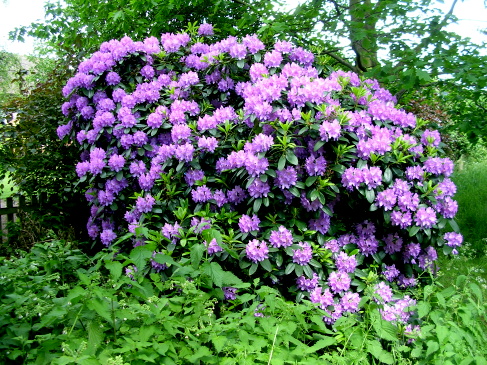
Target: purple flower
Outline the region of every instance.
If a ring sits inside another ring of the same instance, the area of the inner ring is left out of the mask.
[[[315,289],[318,285],[318,281],[319,277],[316,273],[313,273],[313,278],[311,279],[306,278],[305,276],[301,276],[297,278],[296,283],[297,287],[302,291],[306,291],[310,292]]]
[[[185,143],[187,144],[180,145],[176,147],[175,154],[176,158],[182,161],[188,162],[192,161],[193,157],[194,149],[193,145],[189,143]]]
[[[247,195],[245,191],[240,186],[236,186],[235,188],[228,191],[227,193],[228,201],[231,203],[237,204],[241,203],[245,199]]]
[[[375,202],[378,207],[383,207],[385,211],[392,210],[396,203],[397,199],[393,189],[389,188],[377,194]]]
[[[253,231],[258,231],[259,229],[259,225],[260,221],[258,217],[255,214],[251,217],[245,214],[240,217],[239,222],[238,224],[241,231],[241,232],[246,233]]]
[[[351,280],[348,274],[344,272],[337,271],[330,273],[328,280],[328,284],[333,292],[337,293],[349,290],[351,282]]]
[[[282,54],[275,50],[274,51],[268,52],[264,55],[264,65],[267,67],[279,67],[283,59]]]
[[[309,228],[318,232],[324,235],[327,233],[330,228],[331,223],[330,216],[323,212],[321,212],[319,218],[317,219],[311,219],[309,222]]]
[[[386,264],[385,269],[382,273],[389,282],[392,282],[395,278],[399,276],[400,272],[395,266],[394,264],[390,266],[387,266]]]
[[[384,247],[384,251],[388,254],[390,255],[397,252],[400,252],[402,248],[403,240],[403,239],[396,234],[388,234],[384,239],[385,244],[386,242],[386,246]]]
[[[390,302],[392,299],[393,293],[391,288],[385,283],[383,282],[378,283],[380,284],[376,284],[374,288],[375,289],[374,293],[380,298],[374,298],[374,300],[382,304]]]
[[[213,153],[216,149],[218,145],[218,140],[214,137],[204,137],[204,136],[198,139],[198,147],[203,151]]]
[[[424,170],[421,166],[410,166],[406,168],[406,176],[408,180],[413,180],[415,179],[421,181],[423,180]]]
[[[437,219],[435,211],[430,207],[422,207],[420,208],[419,208],[415,215],[414,220],[416,225],[423,228],[431,228],[437,223]]]
[[[323,292],[323,288],[319,286],[317,286],[311,291],[310,296],[310,300],[312,303],[316,303],[320,304],[320,308],[325,309],[329,306],[334,304],[334,299],[333,295],[329,289],[327,287]]]
[[[361,299],[358,293],[348,292],[346,292],[340,300],[340,304],[341,304],[343,310],[352,313],[356,312],[358,309],[359,304]]]
[[[299,244],[300,248],[296,250],[293,250],[293,262],[300,265],[307,265],[312,258],[312,249],[309,243],[305,242],[299,242]]]
[[[235,300],[237,296],[236,294],[237,292],[237,288],[231,287],[222,287],[222,288],[224,295],[224,299],[227,300]]]
[[[319,176],[323,174],[326,170],[327,163],[324,157],[322,156],[316,158],[313,156],[311,156],[306,159],[305,166],[305,168],[307,172],[310,176]]]
[[[287,189],[295,185],[297,181],[297,173],[295,168],[291,166],[289,166],[284,170],[278,170],[276,173],[277,176],[275,181],[275,185],[282,189]]]
[[[267,195],[270,191],[270,188],[267,182],[263,182],[259,179],[255,179],[252,184],[248,187],[248,191],[250,196],[256,198],[267,197]]]
[[[215,253],[223,251],[223,248],[220,246],[215,238],[214,238],[210,241],[209,245],[205,240],[205,245],[207,248],[208,253],[210,256],[215,254]]]
[[[212,194],[210,190],[206,185],[202,185],[191,191],[193,201],[197,203],[204,203],[212,199]]]
[[[338,121],[339,120],[333,120],[332,122],[324,121],[320,127],[320,130],[319,128],[321,138],[323,141],[327,141],[330,139],[338,140],[339,136],[340,138],[341,127]]]
[[[293,235],[288,229],[281,225],[276,232],[276,230],[271,231],[269,241],[273,247],[277,248],[282,247],[288,247],[292,245],[293,241]]]
[[[337,269],[342,272],[351,273],[355,271],[357,265],[357,261],[355,255],[349,256],[344,252],[340,252],[338,256],[336,257],[335,262]]]
[[[121,171],[125,164],[125,158],[121,155],[113,154],[110,158],[108,162],[108,166],[114,171],[116,172]]]
[[[113,86],[119,84],[121,80],[121,77],[115,72],[112,71],[107,74],[105,79],[108,85]]]
[[[407,228],[407,227],[411,226],[412,222],[412,217],[410,212],[393,211],[391,214],[391,221],[392,225],[394,225],[398,226],[403,229]]]
[[[453,232],[447,232],[449,233],[445,233],[443,238],[445,239],[446,243],[446,245],[454,248],[456,247],[460,247],[462,244],[463,240],[463,236],[460,234]]]
[[[141,213],[147,213],[151,211],[153,206],[155,203],[155,199],[149,194],[148,194],[144,197],[138,197],[136,201],[136,210]]]
[[[153,252],[152,258],[150,262],[151,262],[151,265],[154,270],[159,273],[160,272],[166,269],[167,269],[167,265],[156,262],[154,259],[157,254],[162,254],[162,252]]]
[[[436,130],[430,131],[432,130],[425,130],[421,138],[421,142],[426,146],[431,145],[429,146],[438,147],[441,141],[441,137],[439,132]]]
[[[188,170],[185,175],[184,177],[187,184],[191,186],[197,181],[202,181],[204,178],[204,172],[201,170]]]
[[[198,35],[203,36],[209,36],[214,34],[213,27],[211,24],[204,23],[200,25],[198,29]]]
[[[111,242],[116,239],[117,235],[110,229],[105,229],[101,232],[100,237],[100,238],[102,242],[105,246],[109,246]]]
[[[255,263],[262,261],[268,258],[268,253],[269,251],[267,245],[265,241],[260,241],[256,239],[254,239],[247,244],[246,249],[246,255],[249,260]]]

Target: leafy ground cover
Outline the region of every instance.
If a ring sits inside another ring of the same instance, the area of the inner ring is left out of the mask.
[[[418,301],[415,309],[421,322],[421,331],[406,338],[391,324],[379,318],[374,300],[362,300],[359,313],[340,319],[331,327],[326,326],[313,304],[288,302],[273,288],[259,285],[259,280],[238,287],[245,292],[234,299],[225,301],[223,293],[212,296],[207,290],[212,281],[234,282],[231,273],[221,271],[208,261],[199,269],[194,269],[189,260],[176,262],[179,270],[166,280],[154,273],[149,279],[130,270],[138,256],[112,258],[118,253],[107,249],[90,259],[71,243],[54,239],[36,244],[31,251],[3,261],[0,272],[4,284],[0,290],[0,361],[5,364],[144,364],[148,363],[173,364],[183,363],[200,364],[312,364],[318,362],[326,364],[437,364],[486,364],[487,351],[483,335],[487,331],[485,293],[470,275],[459,275],[452,286],[445,287],[440,283],[434,283],[412,293]]]

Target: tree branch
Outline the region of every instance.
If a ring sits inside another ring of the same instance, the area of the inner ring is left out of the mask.
[[[422,39],[418,45],[413,49],[413,54],[419,54],[426,45],[427,47],[430,43],[429,41],[435,33],[439,32],[446,24],[447,26],[447,22],[453,14],[454,9],[458,1],[459,0],[454,0],[450,9],[445,15],[441,21],[431,28],[427,37]],[[398,62],[394,67],[395,71],[396,70],[405,65],[405,60]]]
[[[328,51],[322,52],[322,54],[326,54],[333,58],[335,60],[342,65],[348,68],[352,71],[356,73],[360,73],[360,70],[355,66],[350,63],[346,60],[339,56],[333,53],[334,52],[337,50],[330,50],[332,51]]]

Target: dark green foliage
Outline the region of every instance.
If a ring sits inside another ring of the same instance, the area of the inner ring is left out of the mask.
[[[152,274],[150,279],[132,271],[132,279],[125,274],[137,260],[137,255],[121,256],[112,251],[101,252],[92,261],[68,242],[55,240],[36,244],[31,251],[10,259],[2,258],[0,296],[0,363],[5,364],[113,364],[250,364],[459,364],[469,359],[472,364],[486,364],[487,348],[484,343],[484,334],[487,329],[485,294],[471,277],[459,276],[454,286],[445,289],[435,284],[418,291],[418,316],[422,323],[422,333],[409,345],[400,328],[380,319],[375,302],[368,297],[363,298],[359,315],[340,318],[332,328],[327,328],[312,304],[287,302],[274,289],[261,285],[258,278],[251,283],[236,283],[234,276],[224,270],[213,276],[205,267],[215,263],[204,262],[196,271],[187,258],[173,263],[179,268],[166,280],[159,274]],[[230,283],[239,288],[239,296],[234,301],[222,301],[222,293],[216,283]],[[254,313],[262,313],[263,317],[256,317]]]
[[[19,95],[12,98],[0,107],[6,115],[6,124],[0,126],[0,142],[2,147],[0,151],[0,162],[4,169],[11,172],[11,178],[22,194],[30,197],[42,194],[46,197],[41,212],[46,227],[53,228],[61,228],[67,225],[77,226],[77,231],[82,232],[83,218],[85,214],[81,202],[85,199],[80,194],[76,193],[74,183],[76,176],[72,168],[73,162],[78,157],[76,150],[70,145],[60,143],[56,131],[58,124],[64,117],[60,111],[61,89],[66,79],[70,76],[70,72],[66,66],[60,66],[49,73],[47,81],[38,84],[30,91],[29,95]]]

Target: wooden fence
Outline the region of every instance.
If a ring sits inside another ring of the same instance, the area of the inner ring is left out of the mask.
[[[0,202],[0,227],[2,236],[1,237],[2,241],[6,241],[8,233],[8,223],[15,222],[19,213],[23,211],[28,211],[40,206],[41,202],[45,200],[45,197],[42,195],[30,197],[26,197],[22,195],[15,195],[6,199],[2,199]]]

